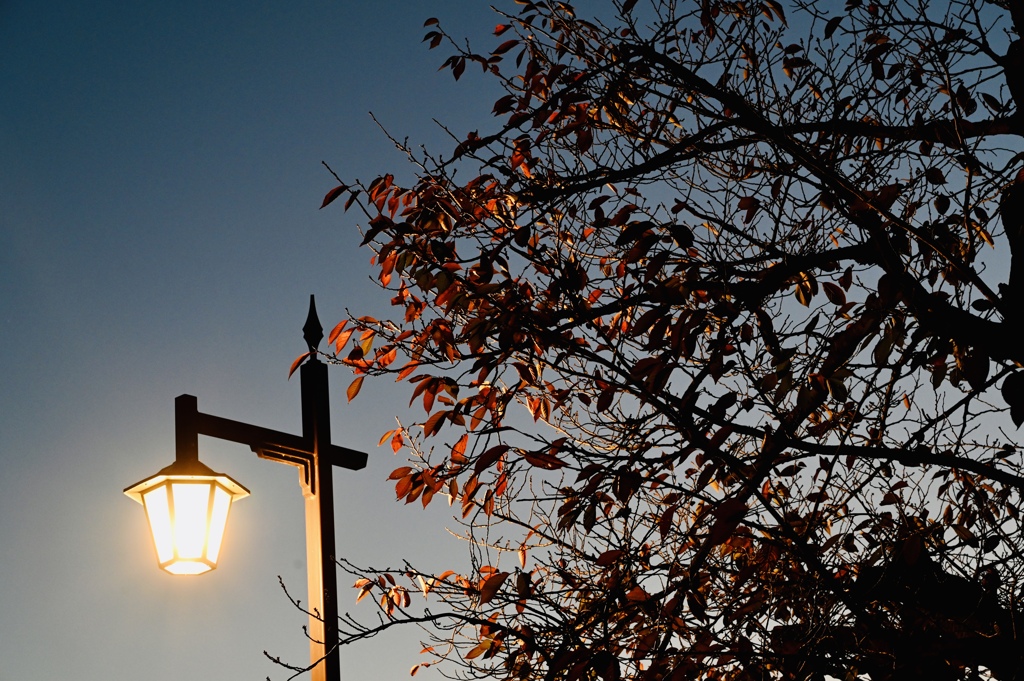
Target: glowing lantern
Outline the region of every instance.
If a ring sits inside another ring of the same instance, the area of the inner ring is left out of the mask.
[[[197,460],[187,461],[179,460],[150,477],[124,490],[126,495],[142,504],[145,508],[153,537],[159,566],[171,574],[180,575],[202,574],[216,567],[232,502],[250,495],[249,491],[227,475],[217,473]]]

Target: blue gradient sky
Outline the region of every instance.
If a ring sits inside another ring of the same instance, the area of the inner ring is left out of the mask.
[[[302,615],[291,608],[276,584],[280,574],[296,594],[305,594],[302,502],[294,469],[259,461],[246,448],[203,439],[200,457],[248,486],[254,494],[233,512],[220,568],[200,578],[172,578],[157,569],[142,510],[120,491],[170,462],[173,455],[173,397],[195,393],[202,411],[290,432],[299,431],[299,381],[286,381],[288,366],[303,349],[301,334],[309,293],[316,293],[321,318],[328,328],[349,308],[359,313],[383,313],[388,298],[370,283],[369,251],[359,249],[355,218],[334,207],[318,212],[322,196],[334,183],[319,162],[326,160],[344,177],[369,179],[384,171],[406,171],[405,163],[367,115],[372,110],[395,135],[447,149],[432,117],[460,132],[486,127],[493,99],[470,72],[459,86],[437,68],[447,54],[422,46],[423,20],[434,15],[453,31],[486,42],[497,17],[479,1],[405,2],[32,2],[0,0],[0,511],[0,679],[88,681],[287,678],[262,656],[264,649],[299,663],[307,658]],[[410,555],[429,568],[462,549],[443,529],[452,524],[443,504],[426,512],[397,505],[387,475],[400,462],[375,443],[408,401],[403,389],[368,383],[354,404],[343,404],[350,372],[335,368],[332,379],[335,442],[371,452],[367,471],[336,474],[340,551],[356,562],[384,567]],[[342,650],[345,679],[402,679],[419,659],[415,631]],[[342,606],[352,605],[355,592],[343,591]]]

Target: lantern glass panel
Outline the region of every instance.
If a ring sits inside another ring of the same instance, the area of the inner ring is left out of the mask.
[[[160,485],[146,492],[142,496],[145,508],[154,540],[159,563],[163,564],[174,557],[174,543],[170,508],[166,485]]]
[[[231,503],[231,496],[229,492],[219,485],[215,485],[213,492],[214,496],[210,524],[207,552],[207,559],[215,564],[218,559]]]
[[[209,526],[210,495],[213,482],[184,482],[174,481],[171,486],[172,490],[174,536],[176,556],[179,560],[191,560],[203,558]]]

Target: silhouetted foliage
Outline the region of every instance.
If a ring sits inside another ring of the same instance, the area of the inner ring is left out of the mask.
[[[986,669],[998,679],[1024,679],[1020,505],[1024,474],[1016,427],[1024,421],[1024,171],[1023,4],[987,0],[866,2],[626,0],[609,5],[517,1],[515,13],[501,14],[490,51],[476,52],[428,20],[426,42],[450,50],[446,66],[458,80],[482,72],[505,88],[493,115],[441,157],[406,148],[417,174],[409,187],[388,176],[334,188],[325,198],[365,212],[364,242],[398,313],[392,321],[353,317],[330,335],[339,359],[360,375],[348,394],[353,398],[365,375],[398,375],[427,413],[423,423],[384,434],[396,451],[411,451],[413,462],[393,473],[398,498],[425,505],[443,495],[461,509],[474,560],[469,574],[422,575],[413,567],[360,577],[356,588],[379,603],[380,624],[344,623],[346,643],[402,622],[424,622],[433,637],[428,663],[467,677],[576,680],[789,679],[962,679]]]

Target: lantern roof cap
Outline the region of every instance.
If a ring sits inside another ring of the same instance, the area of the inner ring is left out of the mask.
[[[142,504],[142,495],[150,489],[170,480],[189,481],[216,481],[230,492],[234,501],[243,498],[250,494],[249,490],[226,474],[217,472],[197,460],[183,460],[179,459],[152,475],[125,489],[123,493]]]

